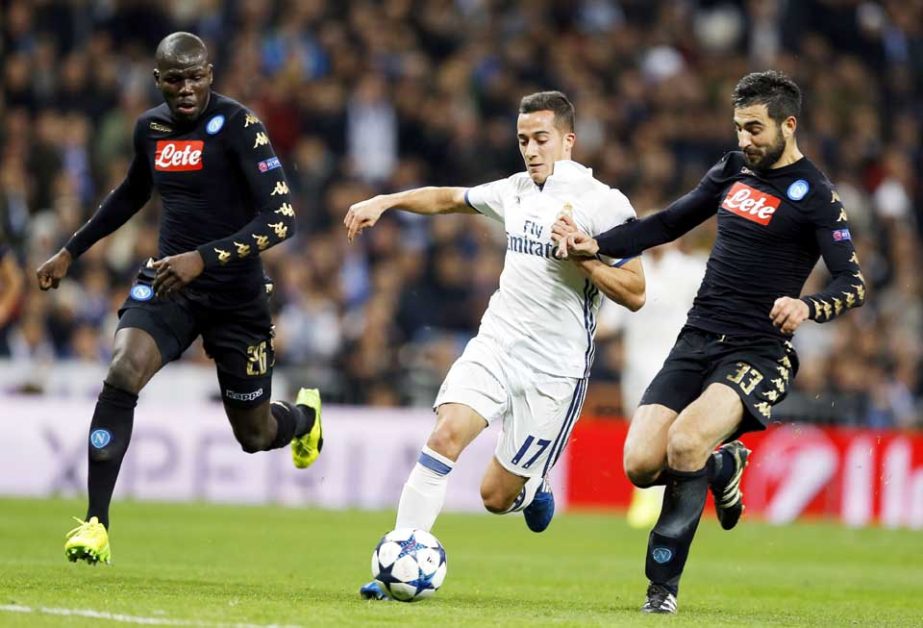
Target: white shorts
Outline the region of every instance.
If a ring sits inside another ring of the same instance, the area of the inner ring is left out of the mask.
[[[451,367],[434,402],[434,409],[445,403],[458,403],[472,408],[490,424],[500,419],[502,429],[494,456],[502,466],[513,474],[525,477],[545,477],[563,451],[581,411],[586,392],[587,380],[541,373],[511,358],[482,337],[476,337],[468,343],[463,354]]]

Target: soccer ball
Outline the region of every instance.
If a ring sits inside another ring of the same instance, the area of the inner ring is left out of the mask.
[[[399,528],[384,535],[373,552],[371,562],[372,576],[393,599],[406,602],[410,602],[431,596],[443,583],[447,570],[445,549],[434,535],[421,529]]]

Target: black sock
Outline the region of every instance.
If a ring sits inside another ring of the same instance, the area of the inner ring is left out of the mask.
[[[95,515],[108,530],[109,524],[109,507],[121,464],[129,444],[132,431],[134,409],[138,398],[136,394],[124,391],[105,383],[99,397],[91,423],[89,439],[88,503],[87,521]]]
[[[276,420],[278,427],[276,437],[269,449],[275,449],[288,445],[292,439],[308,434],[314,423],[314,412],[311,408],[296,405],[283,401],[273,401],[270,407],[273,416]]]
[[[634,482],[635,487],[641,489],[645,489],[650,488],[656,486],[665,486],[667,483],[667,475],[666,471],[662,471],[655,479],[647,483],[641,484]]]
[[[679,581],[687,559],[689,550],[705,504],[708,485],[705,467],[697,471],[685,472],[668,469],[663,473],[667,480],[662,509],[657,523],[650,534],[646,560],[646,575],[651,582],[665,587],[677,596]]]
[[[730,481],[735,469],[735,465],[734,460],[730,452],[724,449],[720,449],[710,455],[706,467],[709,485],[713,487],[723,487]]]

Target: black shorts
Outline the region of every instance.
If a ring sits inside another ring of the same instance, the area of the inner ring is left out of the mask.
[[[207,293],[187,289],[163,299],[154,295],[152,287],[153,269],[144,267],[139,274],[119,312],[119,328],[138,328],[144,330],[153,337],[161,354],[163,364],[176,360],[201,334],[206,352],[215,361],[222,399],[227,404],[246,407],[251,407],[269,400],[271,393],[271,381],[274,358],[273,338],[274,332],[269,309],[269,298],[265,290],[247,290],[236,305],[217,307]]]
[[[663,405],[679,413],[700,395],[711,383],[722,383],[731,387],[738,393],[746,409],[743,420],[737,431],[727,440],[732,440],[744,433],[764,429],[771,420],[771,408],[784,399],[799,368],[797,355],[791,342],[762,336],[743,337],[722,335],[687,326],[682,329],[670,354],[642,397],[641,405],[654,404]]]

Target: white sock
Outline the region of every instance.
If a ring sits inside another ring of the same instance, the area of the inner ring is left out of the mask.
[[[530,505],[534,499],[535,495],[545,479],[541,477],[533,477],[528,479],[520,493],[509,509],[502,514],[521,511]]]
[[[404,486],[400,499],[395,528],[409,527],[430,531],[443,506],[448,484],[448,475],[454,466],[453,461],[424,445],[419,457]]]

